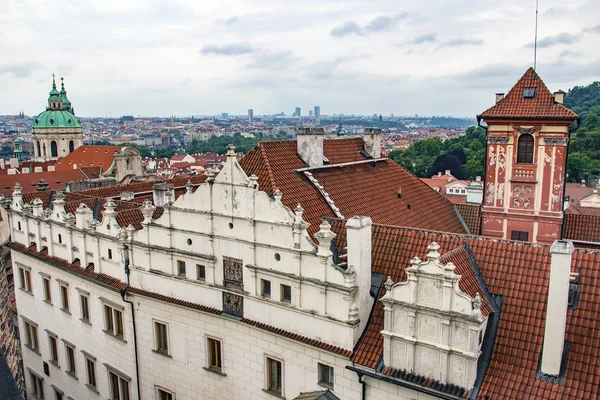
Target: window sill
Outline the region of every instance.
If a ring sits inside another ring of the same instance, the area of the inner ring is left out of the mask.
[[[52,307],[53,307],[53,303],[49,301],[45,300],[43,300],[44,303]]]
[[[61,369],[59,365],[56,361],[50,360],[47,362],[52,365],[58,369]]]
[[[262,391],[266,393],[271,395],[280,399],[284,399],[285,400],[285,397],[280,393],[273,391],[265,389],[262,389]]]
[[[208,372],[209,372],[225,377],[227,376],[227,374],[223,372],[213,368],[203,367],[204,370]]]
[[[127,342],[122,336],[116,335],[111,331],[105,330],[102,331],[109,336],[114,338],[115,339],[124,343],[128,343]]]
[[[60,308],[61,311],[69,315],[71,315],[71,313],[68,309]]]
[[[25,344],[24,346],[36,354],[41,356],[41,354],[38,349],[32,347],[31,345]]]
[[[78,380],[78,379],[75,373],[71,371],[65,371],[67,375],[71,376],[73,379]]]
[[[22,288],[19,288],[19,290],[33,297],[33,293],[32,292]]]
[[[333,391],[334,389],[332,388],[334,388],[333,384],[327,383],[329,382],[322,381],[317,383],[319,384],[318,385],[325,388],[329,389]]]
[[[80,318],[80,321],[87,325],[92,326],[92,325],[90,321],[86,319]]]
[[[96,387],[93,386],[87,383],[84,385],[91,391],[97,394],[100,394]]]
[[[172,358],[172,356],[166,352],[159,350],[153,349],[152,352],[161,356],[168,358]]]

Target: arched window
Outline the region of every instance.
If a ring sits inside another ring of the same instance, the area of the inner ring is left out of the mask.
[[[518,142],[517,159],[517,163],[533,163],[534,147],[534,139],[532,135],[528,134],[523,134],[519,137]]]
[[[51,141],[51,157],[58,157],[58,152],[57,145],[56,141]]]
[[[46,145],[45,143],[41,146],[43,146],[43,157],[46,157]]]
[[[69,153],[73,152],[74,150],[74,142],[75,141],[71,140],[69,142]]]
[[[38,141],[36,141],[37,156],[40,157],[41,157],[42,154],[41,153],[40,142]]]

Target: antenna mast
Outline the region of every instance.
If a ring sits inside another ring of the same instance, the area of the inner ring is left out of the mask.
[[[536,10],[535,29],[534,49],[534,64],[533,68],[535,72],[536,69],[537,53],[537,41],[538,21],[538,1],[540,0],[536,0]]]

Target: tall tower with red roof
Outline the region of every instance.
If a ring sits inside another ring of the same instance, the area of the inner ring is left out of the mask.
[[[529,68],[507,95],[496,94],[496,104],[481,114],[477,119],[483,119],[488,124],[485,186],[482,213],[482,235],[504,239],[510,239],[549,244],[560,238],[563,215],[563,191],[565,176],[569,125],[578,118],[577,114],[563,105],[564,91],[551,93],[533,68]]]

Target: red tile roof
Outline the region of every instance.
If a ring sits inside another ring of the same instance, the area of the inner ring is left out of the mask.
[[[374,222],[454,232],[464,232],[451,203],[396,163],[390,160],[330,168],[314,169],[310,172],[331,198],[343,216],[348,218],[355,215],[366,215],[371,217]],[[304,173],[293,171],[307,167],[297,154],[297,141],[262,141],[239,162],[247,175],[256,174],[258,178],[259,188],[271,195],[278,188],[283,194],[282,202],[293,210],[299,202],[304,209],[304,219],[310,223],[309,232],[313,235],[318,229],[321,217],[337,217],[322,194]],[[329,160],[329,165],[368,160],[363,154],[364,142],[361,138],[324,140],[324,154]],[[398,188],[402,188],[402,198],[398,197]]]
[[[80,146],[64,158],[58,160],[56,164],[56,171],[72,170],[74,165],[80,167],[102,167],[102,172],[107,171],[112,165],[114,157],[122,148],[118,146]]]
[[[600,289],[597,284],[600,279],[600,251],[578,249],[574,252],[572,265],[581,271],[582,288],[578,307],[568,311],[565,340],[571,343],[564,382],[560,385],[535,379],[541,358],[549,278],[550,258],[549,246],[531,244],[472,236],[421,231],[413,229],[373,225],[372,272],[391,276],[395,283],[404,280],[404,270],[414,256],[425,257],[429,243],[435,241],[446,251],[454,249],[466,243],[474,257],[490,294],[503,297],[503,304],[491,362],[478,395],[479,399],[599,399],[600,368],[598,361],[600,354],[600,320],[597,316],[600,305]],[[379,300],[374,308],[370,323],[355,349],[352,362],[374,369],[382,355],[383,306]],[[338,246],[345,246],[344,221],[332,220],[332,228],[338,235],[336,242]]]
[[[57,171],[32,173],[9,175],[0,175],[0,191],[6,196],[12,195],[14,187],[17,182],[22,186],[22,193],[32,193],[37,191],[40,180],[45,180],[48,184],[48,189],[52,190],[65,189],[67,182],[86,180],[95,174],[97,178],[99,174],[99,168],[87,168],[82,171],[81,170]]]
[[[585,207],[579,206],[573,203],[570,203],[568,207],[565,211],[566,213],[573,214],[594,215],[600,215],[600,207]]]
[[[565,238],[578,241],[591,242],[595,242],[600,244],[600,215],[579,214],[565,213],[564,218],[566,219],[565,224]]]
[[[471,234],[476,235],[480,235],[481,205],[471,204],[456,204],[456,207],[460,213]]]
[[[553,96],[537,73],[530,67],[503,99],[482,113],[481,115],[485,120],[496,119],[518,118],[535,119],[557,119],[574,120],[579,117],[577,114],[561,104],[556,103]],[[523,98],[523,88],[537,88],[537,93],[535,98]]]

